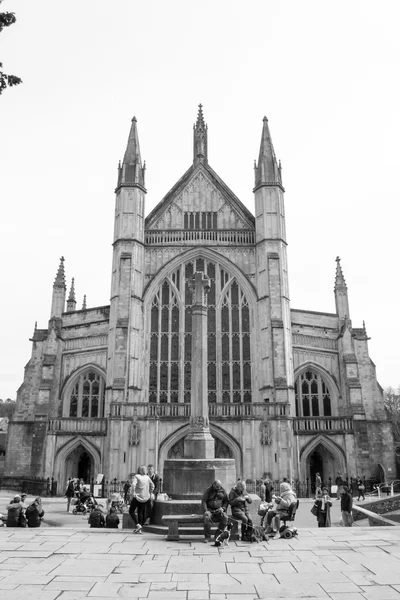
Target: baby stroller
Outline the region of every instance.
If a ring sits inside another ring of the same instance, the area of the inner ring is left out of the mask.
[[[124,510],[124,501],[120,494],[118,493],[112,493],[109,500],[109,508],[114,507],[117,513],[119,513],[123,514]]]
[[[74,507],[73,511],[72,511],[75,515],[79,513],[85,515],[90,512],[95,508],[96,502],[93,496],[89,492],[85,491],[78,494],[77,502]]]

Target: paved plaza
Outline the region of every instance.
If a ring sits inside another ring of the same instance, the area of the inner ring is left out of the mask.
[[[60,527],[55,528],[23,529],[1,528],[0,533],[0,598],[12,599],[71,600],[83,598],[98,599],[132,598],[158,600],[242,600],[281,598],[309,598],[325,600],[400,600],[400,527],[371,528],[367,527],[317,529],[301,528],[297,539],[285,540],[281,539],[260,543],[231,542],[228,548],[216,548],[200,539],[171,542],[153,534],[136,535],[122,530],[110,531]]]

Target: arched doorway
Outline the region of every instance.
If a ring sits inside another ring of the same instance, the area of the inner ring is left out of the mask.
[[[315,473],[320,472],[323,485],[327,486],[334,483],[335,477],[338,472],[343,473],[347,472],[346,465],[346,458],[342,447],[334,442],[328,436],[318,435],[301,449],[300,456],[300,465],[301,477],[303,481],[309,479],[310,491],[315,492]]]
[[[311,491],[314,496],[316,489],[315,481],[317,472],[321,477],[322,483],[326,483],[324,480],[324,460],[323,455],[325,449],[320,445],[309,455],[309,469],[311,484]]]
[[[82,445],[78,445],[66,458],[66,473],[68,477],[83,479],[84,483],[89,484],[94,476],[94,462],[92,457]]]

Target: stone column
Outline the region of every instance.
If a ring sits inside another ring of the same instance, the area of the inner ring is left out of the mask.
[[[191,380],[191,407],[190,430],[184,441],[184,457],[195,459],[214,459],[215,453],[215,443],[209,429],[208,406],[208,397],[207,348],[207,309],[206,296],[210,289],[210,278],[202,272],[195,272],[188,282],[193,295],[192,316],[192,357]]]

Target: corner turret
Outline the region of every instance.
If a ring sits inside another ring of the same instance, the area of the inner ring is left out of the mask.
[[[54,280],[53,289],[51,311],[50,318],[59,318],[64,310],[65,306],[66,290],[66,284],[64,266],[65,257],[61,257],[60,262],[55,281]]]

